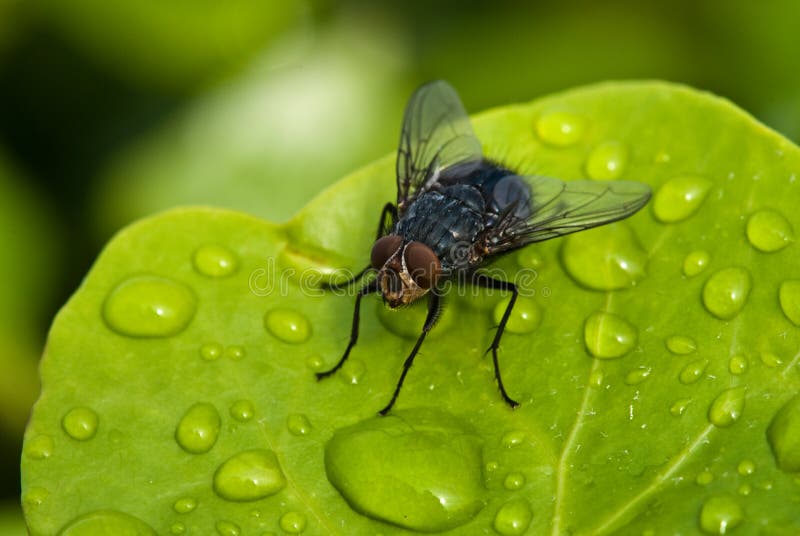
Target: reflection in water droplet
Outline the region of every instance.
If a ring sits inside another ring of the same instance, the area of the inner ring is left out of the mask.
[[[234,273],[238,267],[238,261],[235,255],[231,251],[224,247],[217,245],[204,245],[196,250],[193,257],[193,263],[196,270],[203,275],[214,278],[219,278],[228,276]]]
[[[523,473],[513,472],[507,475],[504,480],[504,487],[509,490],[517,490],[521,489],[524,485],[526,481]]]
[[[692,277],[699,274],[704,271],[710,262],[710,256],[708,252],[700,250],[697,250],[689,253],[684,259],[683,264],[683,273],[688,277]]]
[[[742,522],[743,518],[743,512],[741,507],[734,498],[727,495],[720,495],[711,497],[705,501],[701,509],[699,522],[701,530],[707,534],[720,535],[728,533]]]
[[[586,164],[586,173],[590,178],[598,180],[609,180],[618,179],[624,172],[628,159],[628,151],[625,145],[617,141],[607,141],[598,145],[591,151]]]
[[[615,223],[565,237],[561,251],[561,259],[567,272],[576,282],[590,289],[606,291],[627,288],[635,285],[646,276],[647,254],[638,242],[632,230],[625,223]]]
[[[77,440],[84,441],[88,440],[94,437],[97,431],[99,420],[98,415],[91,409],[84,407],[77,407],[65,414],[62,420],[62,428],[69,436]]]
[[[238,453],[220,465],[214,475],[213,482],[213,490],[223,499],[240,502],[257,500],[274,494],[284,488],[286,481],[275,454],[271,450],[261,449],[253,449]]]
[[[264,318],[264,325],[270,333],[280,340],[287,343],[296,344],[307,341],[311,334],[311,327],[306,317],[298,312],[286,309],[276,309],[267,313]]]
[[[708,411],[708,420],[714,425],[721,428],[728,427],[735,423],[740,418],[744,408],[745,396],[745,392],[743,387],[735,387],[726,390],[719,394],[711,404]]]
[[[255,410],[254,404],[248,400],[238,400],[232,404],[229,410],[231,417],[240,422],[247,422],[253,418]]]
[[[240,527],[236,523],[226,520],[219,520],[215,525],[217,533],[221,536],[240,536],[241,532]]]
[[[744,356],[740,355],[736,355],[731,357],[729,361],[729,369],[730,373],[736,375],[740,375],[747,371],[748,365],[748,361]]]
[[[748,220],[746,230],[747,237],[752,246],[763,252],[776,252],[788,246],[794,239],[793,231],[791,226],[784,216],[774,210],[764,209],[753,213]]]
[[[682,416],[691,402],[691,398],[682,398],[677,400],[676,400],[670,408],[670,412],[673,416],[678,417]]]
[[[221,419],[215,407],[211,403],[200,402],[189,408],[180,421],[176,429],[175,438],[180,447],[191,454],[201,454],[209,451],[216,442],[221,424]]]
[[[215,360],[221,357],[224,349],[222,345],[216,342],[209,342],[201,345],[200,350],[200,355],[204,360],[211,361]]]
[[[636,385],[640,384],[646,380],[650,375],[653,370],[649,367],[642,366],[628,372],[625,377],[624,383],[628,385]]]
[[[568,112],[550,112],[540,117],[536,124],[536,131],[542,142],[548,145],[558,147],[566,147],[575,144],[582,138],[585,128],[584,120],[578,115]]]
[[[355,385],[359,383],[363,377],[366,371],[366,366],[362,360],[350,358],[342,367],[338,375],[339,379],[346,384]]]
[[[239,345],[232,345],[225,348],[225,353],[226,357],[232,360],[238,361],[244,358],[246,354],[246,350],[243,346]]]
[[[706,485],[710,483],[714,480],[714,476],[711,472],[706,470],[699,473],[696,478],[696,483],[699,485]]]
[[[110,510],[101,510],[82,515],[73,520],[59,532],[59,536],[83,536],[116,535],[156,536],[156,532],[142,520],[122,512]]]
[[[526,435],[524,431],[520,430],[515,430],[505,433],[501,440],[501,443],[504,447],[509,448],[518,446],[522,444],[525,440]]]
[[[796,326],[800,326],[800,280],[789,280],[782,282],[779,288],[779,300],[782,311],[791,322]]]
[[[176,513],[183,514],[189,513],[196,509],[198,503],[195,499],[186,497],[176,500],[172,507]]]
[[[307,520],[305,515],[299,512],[291,511],[281,516],[279,523],[282,530],[290,534],[298,534],[303,532],[307,525]]]
[[[52,456],[55,446],[52,436],[42,434],[25,441],[24,450],[25,455],[31,459],[40,460],[46,459]]]
[[[740,462],[737,467],[737,471],[740,475],[745,476],[752,475],[755,471],[756,467],[755,463],[751,460],[745,459]]]
[[[584,328],[584,339],[587,348],[592,355],[601,359],[609,359],[621,357],[631,351],[637,342],[637,331],[635,327],[622,318],[612,313],[596,312],[587,317]]]
[[[529,333],[535,330],[541,322],[542,314],[540,307],[532,299],[520,296],[517,300],[506,325],[506,330],[511,333],[522,334]],[[504,299],[498,303],[493,312],[493,319],[496,326],[500,323],[507,307],[510,299]]]
[[[783,365],[783,360],[777,355],[771,352],[761,352],[760,355],[761,362],[768,368],[775,368],[779,367]]]
[[[191,290],[182,284],[166,278],[153,276],[137,276],[126,280],[113,289],[103,305],[103,317],[110,328],[120,334],[133,337],[168,337],[181,332],[189,323],[196,311],[196,299]]]
[[[688,385],[696,382],[702,378],[709,363],[706,359],[699,359],[686,364],[679,374],[679,378],[680,382]]]
[[[733,318],[741,311],[744,306],[751,288],[751,278],[749,272],[743,268],[737,267],[730,267],[719,270],[712,275],[705,284],[703,291],[703,302],[707,310],[716,317],[725,320],[729,320]]]
[[[696,351],[697,347],[695,340],[688,336],[674,335],[666,339],[666,346],[668,350],[674,354],[681,355],[687,355]]]
[[[494,529],[500,534],[504,536],[516,536],[524,534],[527,530],[530,524],[533,515],[530,506],[526,500],[522,499],[516,499],[508,502],[499,509],[494,519],[493,524]]]
[[[666,182],[656,193],[652,202],[654,215],[660,221],[666,223],[672,223],[681,221],[693,215],[704,201],[712,185],[711,181],[701,177],[693,176],[683,176],[674,178]]]
[[[287,425],[288,429],[293,435],[300,436],[310,434],[312,427],[310,422],[306,415],[302,414],[291,414],[287,419]]]
[[[800,472],[800,395],[795,395],[782,406],[771,420],[767,430],[767,438],[774,457],[779,468],[788,473],[795,473]]]

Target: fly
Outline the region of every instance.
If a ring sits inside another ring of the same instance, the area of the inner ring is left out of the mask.
[[[372,248],[370,265],[348,281],[331,286],[338,289],[350,286],[376,270],[377,276],[361,286],[357,294],[349,343],[335,367],[316,375],[318,379],[329,377],[342,367],[358,340],[360,304],[364,296],[378,292],[390,308],[397,308],[428,296],[427,316],[417,341],[406,360],[390,401],[379,413],[385,415],[393,406],[420,347],[441,313],[444,283],[457,279],[488,289],[511,292],[511,297],[487,351],[492,353],[495,378],[504,401],[513,408],[520,405],[508,395],[502,380],[498,359],[500,341],[518,295],[518,289],[513,283],[482,274],[478,269],[500,256],[530,244],[613,222],[632,215],[646,204],[652,194],[648,185],[629,181],[560,180],[541,176],[522,176],[505,166],[484,157],[480,143],[473,133],[469,119],[455,90],[444,81],[435,81],[417,88],[406,107],[396,162],[397,200],[385,205],[380,216],[376,240]]]

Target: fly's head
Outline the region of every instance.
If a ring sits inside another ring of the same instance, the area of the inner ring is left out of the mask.
[[[406,242],[398,235],[391,234],[378,239],[374,244],[371,255],[371,264],[378,272],[377,278],[380,292],[391,308],[407,305],[424,295],[434,286],[441,272],[441,264],[437,256],[427,245],[417,241]]]

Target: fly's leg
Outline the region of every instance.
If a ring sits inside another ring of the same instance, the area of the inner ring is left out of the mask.
[[[496,279],[477,273],[473,280],[474,284],[484,288],[503,291],[510,291],[512,295],[501,320],[499,324],[493,340],[490,346],[487,350],[492,352],[495,375],[499,389],[504,400],[510,407],[515,408],[520,404],[508,396],[503,384],[500,371],[497,354],[501,338],[518,295],[518,290],[513,283]]]
[[[428,332],[432,329],[442,310],[442,304],[440,295],[434,291],[429,294],[428,310],[425,322],[422,331],[414,347],[404,363],[402,372],[390,401],[379,413],[381,415],[386,415],[392,408],[399,394],[406,376],[413,363],[414,359],[418,352]]]

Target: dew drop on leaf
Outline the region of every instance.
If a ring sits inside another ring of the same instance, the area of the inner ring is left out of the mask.
[[[580,285],[595,290],[607,291],[632,287],[645,277],[646,273],[647,254],[638,242],[630,228],[625,223],[616,223],[566,236],[561,251],[561,257],[565,270]]]
[[[516,257],[517,264],[522,268],[541,269],[544,265],[544,260],[539,252],[533,247],[527,247],[520,250]]]
[[[743,496],[747,496],[751,494],[752,492],[752,487],[750,484],[744,483],[742,484],[741,484],[737,490],[738,493]]]
[[[783,360],[776,354],[772,352],[762,352],[759,354],[761,362],[767,367],[770,368],[775,368],[779,367],[783,364]]]
[[[701,250],[697,250],[689,253],[684,259],[682,267],[684,275],[688,277],[692,277],[699,274],[706,269],[710,261],[710,256],[708,252]]]
[[[623,143],[616,141],[608,141],[600,144],[593,148],[586,162],[586,172],[589,178],[600,180],[612,180],[617,179],[624,173],[628,158],[628,152],[627,148]]]
[[[720,535],[726,534],[731,531],[743,521],[743,511],[741,507],[735,499],[727,495],[720,495],[711,497],[705,501],[701,509],[699,522],[700,528],[705,534]]]
[[[673,416],[678,417],[682,416],[691,402],[691,398],[682,398],[675,401],[670,408],[670,412]]]
[[[520,296],[517,300],[506,325],[506,330],[511,333],[522,334],[533,332],[538,327],[541,322],[542,314],[540,307],[532,299]],[[493,318],[495,325],[499,325],[501,321],[510,299],[504,299],[495,306],[493,313]]]
[[[536,123],[536,131],[538,136],[542,142],[548,145],[556,147],[567,147],[580,141],[583,136],[585,129],[585,123],[583,118],[573,113],[562,111],[558,111],[545,114],[540,117]]]
[[[755,472],[756,466],[752,460],[746,459],[740,462],[737,467],[737,471],[740,475],[745,476],[751,475]]]
[[[665,342],[667,349],[672,353],[678,355],[687,355],[696,351],[697,347],[696,341],[690,337],[679,335],[674,335],[667,338]]]
[[[705,307],[712,315],[724,320],[729,320],[733,318],[741,311],[744,306],[751,288],[751,278],[748,271],[740,267],[730,267],[719,270],[712,275],[705,284],[702,297]]]
[[[588,379],[588,385],[594,387],[602,387],[604,380],[604,375],[601,370],[597,369],[592,371]]]
[[[97,431],[99,420],[97,413],[90,408],[82,407],[76,407],[65,414],[62,420],[62,428],[69,436],[76,440],[85,441],[94,437]]]
[[[219,536],[240,536],[241,530],[239,526],[235,523],[231,521],[225,520],[220,520],[215,524],[215,528]]]
[[[189,513],[195,510],[198,504],[196,500],[192,498],[187,497],[176,500],[173,505],[173,508],[176,513],[183,514]]]
[[[220,358],[224,350],[223,346],[219,343],[215,342],[209,342],[201,345],[199,352],[201,357],[205,360],[212,361]]]
[[[735,387],[726,390],[719,394],[710,405],[707,416],[709,421],[716,427],[723,428],[731,426],[740,418],[744,408],[745,396],[745,392],[743,387]]]
[[[699,473],[696,478],[695,481],[697,484],[702,486],[710,484],[714,480],[714,476],[711,472],[706,470]]]
[[[306,435],[310,433],[312,427],[310,422],[306,415],[302,414],[291,414],[287,419],[287,427],[291,434],[298,436]]]
[[[508,490],[517,490],[521,489],[524,485],[526,480],[523,474],[518,472],[514,472],[507,474],[504,480],[504,487]]]
[[[800,326],[800,280],[788,280],[781,283],[779,290],[779,300],[781,308],[786,317],[796,326]]]
[[[366,371],[366,366],[362,360],[351,358],[343,365],[338,375],[341,381],[346,384],[355,385],[359,383],[363,377]]]
[[[165,337],[172,336],[182,331],[189,323],[196,311],[196,300],[192,291],[184,285],[168,278],[152,276],[137,276],[125,280],[112,290],[103,306],[103,317],[110,328],[120,334],[133,337]]]
[[[24,451],[25,455],[30,458],[36,460],[41,460],[46,459],[52,456],[54,451],[55,446],[53,437],[46,434],[40,434],[26,441],[25,440]]]
[[[611,359],[621,357],[631,351],[637,342],[637,331],[634,326],[616,314],[603,312],[595,312],[587,318],[584,328],[584,338],[587,349],[593,356],[602,359]]]
[[[238,361],[244,358],[246,354],[246,348],[240,345],[232,345],[225,348],[225,353],[226,357],[232,360]]]
[[[213,478],[213,489],[221,498],[231,501],[239,502],[254,501],[275,494],[286,486],[286,480],[274,452],[266,449],[253,449],[241,452],[233,456],[221,464],[216,471]]]
[[[82,515],[72,521],[59,532],[59,536],[93,536],[110,534],[119,535],[156,536],[156,532],[142,520],[126,513],[112,510],[101,510]]]
[[[773,417],[767,429],[767,438],[773,455],[779,468],[788,473],[795,473],[800,471],[800,395],[795,395],[784,404]]]
[[[311,327],[307,318],[302,313],[287,309],[275,309],[267,313],[264,318],[264,324],[266,328],[273,336],[286,343],[297,344],[307,341],[311,334]]]
[[[656,218],[663,223],[672,223],[684,220],[696,212],[705,199],[712,184],[708,179],[695,176],[682,176],[668,180],[656,193],[653,200],[653,211]]]
[[[514,499],[504,504],[498,511],[493,522],[493,526],[494,530],[503,536],[516,536],[525,534],[530,524],[533,514],[529,504],[525,499]]]
[[[254,417],[255,409],[254,404],[249,400],[243,400],[245,399],[236,401],[232,404],[229,410],[231,417],[240,422],[245,422],[249,421]]]
[[[190,407],[181,419],[176,429],[175,438],[179,446],[187,452],[194,454],[200,454],[210,451],[217,439],[221,423],[220,415],[214,406],[209,403],[201,402]]]
[[[523,444],[526,436],[525,432],[521,430],[515,430],[505,433],[501,439],[501,443],[504,447],[509,448],[515,447]]]
[[[652,368],[642,366],[629,371],[626,375],[624,379],[624,383],[631,386],[641,384],[649,377],[652,372]]]
[[[37,486],[26,488],[22,495],[21,499],[23,505],[28,509],[40,506],[46,501],[50,494],[49,490],[45,488]]]
[[[745,356],[739,355],[735,355],[730,358],[728,367],[730,373],[736,375],[740,375],[747,371],[748,366],[748,362]]]
[[[709,363],[708,360],[700,359],[691,362],[685,365],[679,374],[679,379],[681,383],[688,385],[692,384],[701,379],[706,370]]]
[[[197,272],[205,276],[213,278],[219,278],[226,277],[234,273],[238,267],[238,261],[234,253],[222,246],[216,245],[204,245],[197,249],[193,256],[193,264]]]
[[[171,534],[182,534],[185,532],[186,528],[184,524],[180,522],[176,522],[171,525],[170,530]]]
[[[306,365],[310,370],[315,371],[322,371],[324,364],[324,362],[321,356],[316,354],[309,356],[306,360]]]
[[[752,214],[748,220],[746,228],[746,233],[748,240],[753,247],[762,252],[776,252],[788,246],[794,239],[793,231],[791,225],[783,215],[773,210],[767,209],[763,209]]]
[[[294,511],[290,511],[282,515],[279,522],[281,529],[285,532],[291,534],[300,534],[306,529],[307,523],[307,517],[302,513]]]

